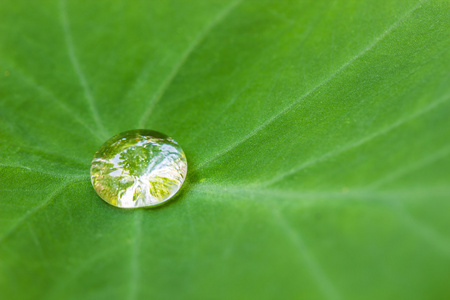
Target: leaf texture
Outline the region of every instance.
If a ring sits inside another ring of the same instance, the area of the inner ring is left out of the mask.
[[[450,101],[449,2],[439,0],[410,1],[402,0],[358,1],[331,0],[311,1],[272,0],[70,1],[0,1],[0,172],[0,299],[446,299],[450,294],[448,279],[450,275],[450,172]],[[155,209],[123,210],[107,205],[96,194],[89,180],[89,166],[94,153],[109,136],[138,127],[156,130],[172,136],[185,149],[189,164],[188,179],[179,195],[167,205]]]

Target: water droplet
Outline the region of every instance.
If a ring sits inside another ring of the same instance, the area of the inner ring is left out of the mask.
[[[91,181],[98,195],[108,203],[121,208],[132,208],[152,206],[158,205],[170,199],[179,190],[185,179],[187,171],[187,164],[186,157],[181,147],[171,138],[158,132],[147,130],[131,130],[119,134],[106,141],[95,154],[91,167]]]

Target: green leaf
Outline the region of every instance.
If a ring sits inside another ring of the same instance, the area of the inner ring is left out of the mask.
[[[69,1],[40,1],[2,0],[0,7],[0,151],[0,299],[11,299],[447,299],[450,295],[450,217],[450,97],[449,8],[446,0],[314,1],[265,0]],[[177,198],[158,209],[124,210],[109,206],[97,196],[89,181],[89,166],[94,153],[105,140],[118,132],[143,127],[168,134],[178,141],[187,154],[189,165],[188,180]]]

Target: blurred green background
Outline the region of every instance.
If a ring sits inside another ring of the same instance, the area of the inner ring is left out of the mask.
[[[410,1],[406,0],[345,0],[297,1],[279,0],[50,1],[0,0],[0,299],[332,299],[450,299],[450,101],[449,2],[445,0]],[[184,148],[189,162],[188,180],[178,197],[159,209],[123,210],[108,205],[97,196],[90,183],[89,168],[94,153],[107,138],[119,132],[139,128],[157,130],[173,137]]]

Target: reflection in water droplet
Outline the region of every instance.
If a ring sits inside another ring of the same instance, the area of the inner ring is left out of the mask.
[[[103,144],[94,157],[91,167],[91,181],[98,195],[108,203],[118,207],[127,208],[134,208],[158,205],[170,199],[179,190],[185,179],[187,171],[187,163],[185,154],[179,145],[173,139],[155,131],[145,130],[131,130],[116,135]]]

